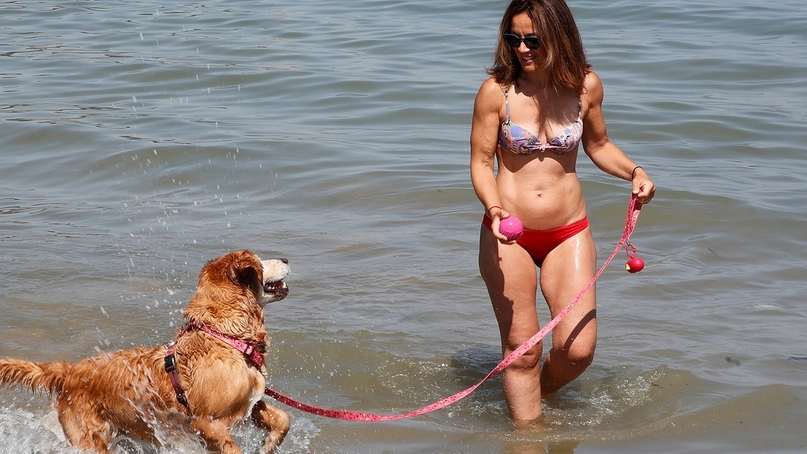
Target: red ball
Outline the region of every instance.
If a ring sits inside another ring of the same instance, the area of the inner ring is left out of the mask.
[[[509,216],[509,217],[502,219],[499,225],[499,232],[505,236],[509,241],[513,241],[518,239],[523,233],[523,225],[521,221],[517,217],[513,216]]]
[[[639,257],[631,257],[627,262],[625,266],[626,270],[630,273],[636,273],[641,271],[644,267],[644,260]]]

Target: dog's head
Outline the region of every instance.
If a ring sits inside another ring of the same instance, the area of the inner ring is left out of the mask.
[[[196,294],[192,300],[201,303],[218,303],[235,299],[248,300],[253,300],[262,307],[269,303],[283,299],[288,295],[289,289],[283,279],[289,274],[290,268],[286,259],[261,260],[257,255],[247,250],[242,250],[230,253],[208,262],[203,268],[200,274]]]
[[[275,301],[281,300],[287,296],[289,292],[289,288],[283,280],[289,273],[290,269],[287,258],[262,260],[262,295],[259,299],[259,304],[262,306]]]

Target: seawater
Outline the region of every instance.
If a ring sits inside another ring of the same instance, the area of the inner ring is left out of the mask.
[[[475,263],[481,210],[468,177],[468,138],[473,98],[489,64],[504,1],[391,2],[386,0],[163,3],[135,0],[126,2],[6,2],[0,5],[0,152],[2,167],[0,182],[0,356],[74,361],[99,352],[171,341],[204,262],[240,247],[291,260],[290,297],[267,308],[266,323],[273,336],[269,386],[317,406],[390,414],[413,410],[473,385],[500,359],[496,325]],[[807,8],[801,1],[708,3],[684,1],[571,1],[590,60],[606,86],[605,111],[610,138],[650,172],[659,188],[655,201],[644,208],[632,241],[648,265],[641,274],[625,274],[619,257],[598,281],[600,338],[595,362],[583,377],[546,401],[544,427],[522,433],[511,428],[497,377],[452,407],[413,419],[371,424],[326,419],[289,409],[295,421],[282,453],[484,453],[807,452],[807,349],[805,188]],[[5,389],[0,392],[0,453],[69,453],[45,397]],[[600,172],[582,153],[578,165],[602,262],[620,237],[630,185]],[[159,451],[122,438],[117,453],[198,453],[195,443]],[[258,433],[240,427],[237,439],[247,449],[257,449]]]

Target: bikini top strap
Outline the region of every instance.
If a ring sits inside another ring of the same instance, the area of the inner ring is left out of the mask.
[[[510,114],[509,105],[508,94],[510,86],[509,84],[507,85],[503,85],[502,88],[505,100],[505,106],[506,114],[505,123],[509,123],[510,119]]]

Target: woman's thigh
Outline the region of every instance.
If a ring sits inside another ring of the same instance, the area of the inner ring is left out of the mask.
[[[553,318],[578,297],[580,292],[592,279],[596,270],[596,249],[590,228],[588,228],[565,241],[547,255],[542,265],[540,283],[542,292]],[[553,348],[567,348],[571,338],[592,344],[596,342],[596,292],[593,285],[553,331]]]
[[[492,305],[499,325],[503,347],[511,350],[516,348],[538,331],[539,325],[536,308],[537,274],[535,265],[528,253],[517,244],[501,244],[486,227],[482,227],[480,234],[479,264],[481,274],[487,286]]]

